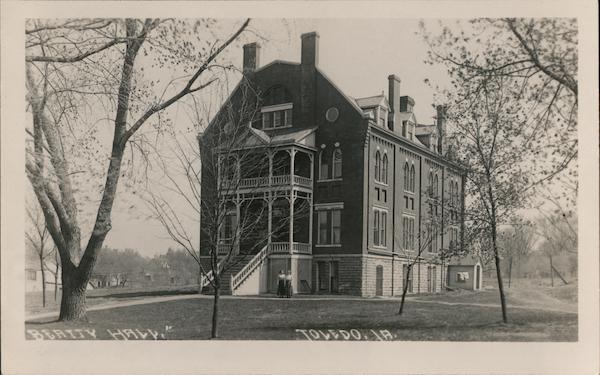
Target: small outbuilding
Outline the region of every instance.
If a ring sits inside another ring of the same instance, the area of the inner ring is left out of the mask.
[[[481,263],[478,257],[468,255],[460,258],[456,257],[451,260],[448,266],[447,277],[448,277],[447,284],[448,288],[454,288],[472,290],[482,290],[482,268]]]

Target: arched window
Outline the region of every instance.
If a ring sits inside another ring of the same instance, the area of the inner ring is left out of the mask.
[[[387,184],[388,180],[388,161],[387,154],[384,154],[382,162],[381,173],[381,177],[380,181]]]
[[[330,164],[329,158],[325,150],[322,150],[319,154],[319,164],[320,166],[319,179],[324,180],[326,180],[330,178],[329,176],[329,172]]]
[[[414,165],[411,166],[410,175],[410,181],[409,190],[412,192],[416,191],[415,190],[415,170]]]
[[[337,148],[336,148],[333,153],[333,162],[332,160],[333,168],[333,178],[341,178],[342,176],[342,153],[341,149]]]
[[[428,193],[430,196],[430,198],[433,194],[433,174],[430,170],[428,177]]]
[[[439,195],[438,181],[438,177],[437,172],[434,177],[434,196],[437,198]]]
[[[375,173],[374,177],[376,181],[380,181],[381,163],[381,156],[379,151],[377,151],[375,155]]]
[[[459,205],[460,201],[460,196],[458,182],[455,182],[455,187],[454,191],[455,195],[455,204]]]
[[[406,162],[404,168],[404,190],[406,191],[410,191],[410,172],[408,162]]]
[[[454,182],[452,181],[450,181],[449,191],[450,205],[453,206],[454,204]]]

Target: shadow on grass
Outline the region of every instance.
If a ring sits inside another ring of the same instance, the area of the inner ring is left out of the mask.
[[[102,299],[111,298],[120,299],[124,298],[147,297],[160,296],[164,296],[187,295],[198,294],[197,289],[193,289],[185,290],[178,289],[179,290],[145,291],[141,291],[120,293],[118,292],[109,294],[97,295],[89,295],[85,297],[88,299],[104,298]]]

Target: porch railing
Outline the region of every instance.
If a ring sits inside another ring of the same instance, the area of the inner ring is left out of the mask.
[[[312,179],[306,177],[294,175],[294,183],[299,185],[307,187],[311,187],[312,185]]]
[[[269,245],[271,248],[271,253],[290,253],[290,242],[273,242]],[[311,244],[296,242],[292,242],[292,249],[294,253],[311,254]]]
[[[259,266],[269,254],[270,248],[268,245],[262,249],[235,275],[231,279],[231,289],[232,293],[236,288],[240,286],[243,281]]]
[[[227,243],[221,243],[217,245],[217,255],[220,256],[228,255],[234,245]]]
[[[243,178],[238,181],[240,182],[236,184],[236,181],[230,180],[223,181],[221,190],[235,190],[237,184],[237,188],[242,189],[256,188],[260,187],[275,186],[284,186],[289,185],[292,178],[292,175],[276,175],[269,177],[268,176],[262,177]],[[311,178],[294,175],[293,180],[294,184],[305,187],[312,187],[313,180]]]
[[[271,181],[271,185],[276,185],[274,186],[283,185],[289,185],[290,181],[290,176],[288,175],[280,175],[278,176],[272,176]]]

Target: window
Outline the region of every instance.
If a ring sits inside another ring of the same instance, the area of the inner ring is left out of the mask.
[[[432,242],[433,246],[432,247],[432,252],[437,253],[438,251],[438,227],[437,225],[433,225]]]
[[[288,109],[286,110],[285,111],[285,126],[292,126],[292,109]]]
[[[381,169],[381,155],[379,151],[377,151],[375,155],[375,176],[374,174],[375,181],[380,181]]]
[[[410,171],[409,166],[407,161],[404,166],[404,190],[406,191],[410,191]]]
[[[433,193],[433,174],[430,170],[428,177],[428,194],[430,198],[432,197]]]
[[[383,189],[382,190],[383,198],[383,202],[386,203],[387,201],[387,190]]]
[[[228,212],[223,219],[220,230],[219,237],[219,243],[230,244],[234,237],[235,232],[237,223],[236,216],[235,212]]]
[[[223,166],[222,175],[225,180],[232,180],[236,179],[237,173],[237,161],[235,157],[231,156],[232,157],[228,157],[222,165]]]
[[[320,170],[319,177],[322,181],[323,180],[329,179],[329,159],[326,154],[324,150],[323,149],[320,153]]]
[[[415,221],[414,217],[408,216],[404,216],[402,220],[402,236],[403,240],[402,244],[404,249],[409,250],[414,250],[414,223]]]
[[[282,117],[283,111],[275,111],[277,112],[273,112],[273,127],[281,127],[282,125]]]
[[[381,171],[381,177],[380,181],[386,184],[387,184],[388,180],[388,159],[387,154],[384,154],[382,162]]]
[[[286,104],[281,104],[264,107],[261,109],[262,115],[262,129],[271,129],[275,128],[288,127],[292,126],[292,110],[293,106],[292,103],[284,103]]]
[[[318,241],[316,242],[320,245],[336,245],[341,243],[341,210],[337,209],[335,210],[321,210],[317,211]]]
[[[410,173],[409,190],[409,191],[414,192],[415,190],[415,169],[413,164],[411,167]]]
[[[387,227],[387,211],[378,208],[374,208],[374,215],[373,236],[374,242],[373,242],[375,246],[379,246],[386,247],[387,245],[387,237],[386,233]]]
[[[342,153],[341,149],[337,148],[331,154],[326,150],[322,150],[319,155],[320,163],[319,180],[340,179],[342,176]]]
[[[336,148],[333,153],[333,178],[341,178],[342,176],[342,153],[341,149],[337,148]]]
[[[437,198],[439,197],[438,178],[437,172],[434,177],[433,188],[434,186],[434,197]]]
[[[263,113],[262,116],[262,128],[264,129],[271,128],[271,113]]]
[[[403,137],[407,137],[407,121],[405,120],[403,121],[402,122],[402,135]]]

